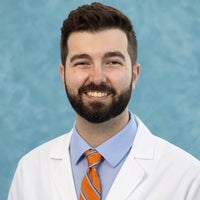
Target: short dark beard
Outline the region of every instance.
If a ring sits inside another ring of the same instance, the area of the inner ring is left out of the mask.
[[[65,82],[65,87],[66,93],[71,104],[74,109],[80,116],[84,118],[88,121],[94,123],[101,123],[109,120],[117,116],[123,112],[127,106],[131,96],[132,88],[132,80],[128,88],[128,89],[119,95],[117,95],[115,90],[112,88],[103,83],[99,85],[94,85],[96,84],[92,83],[86,86],[82,86],[78,91],[78,95],[71,94],[68,89],[66,84]],[[87,105],[86,106],[82,100],[82,94],[87,92],[88,91],[93,91],[106,92],[112,95],[113,99],[110,105],[106,105],[100,102],[92,102]]]

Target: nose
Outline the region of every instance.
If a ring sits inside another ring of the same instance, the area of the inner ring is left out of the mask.
[[[91,70],[90,78],[90,82],[92,82],[97,85],[102,84],[100,83],[105,83],[106,81],[106,76],[105,71],[101,65],[96,66],[98,65],[94,66]]]

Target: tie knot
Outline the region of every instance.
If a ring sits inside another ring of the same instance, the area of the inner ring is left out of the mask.
[[[103,158],[102,158],[101,154],[96,151],[97,150],[90,149],[86,151],[85,150],[84,154],[87,159],[88,163],[88,166],[89,168],[96,167],[99,165]]]

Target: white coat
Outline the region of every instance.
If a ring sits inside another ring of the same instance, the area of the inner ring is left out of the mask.
[[[151,134],[150,132],[141,121],[141,120],[136,117],[138,125],[138,131],[131,150],[128,156],[114,182],[105,200],[200,200],[200,162],[190,155],[177,147]],[[30,152],[21,159],[17,168],[9,193],[8,200],[77,200],[70,161],[69,148],[71,132],[44,144]]]

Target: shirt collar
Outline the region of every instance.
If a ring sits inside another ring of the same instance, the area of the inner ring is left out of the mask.
[[[136,133],[137,129],[137,125],[133,114],[130,114],[130,119],[127,125],[120,131],[115,135],[97,147],[96,149],[112,167],[116,167],[124,157],[125,156],[127,155],[129,151],[132,146]],[[78,164],[82,157],[83,153],[87,150],[92,148],[77,132],[74,124],[73,128],[73,132],[70,144],[70,150],[71,158],[73,165],[74,165]]]

